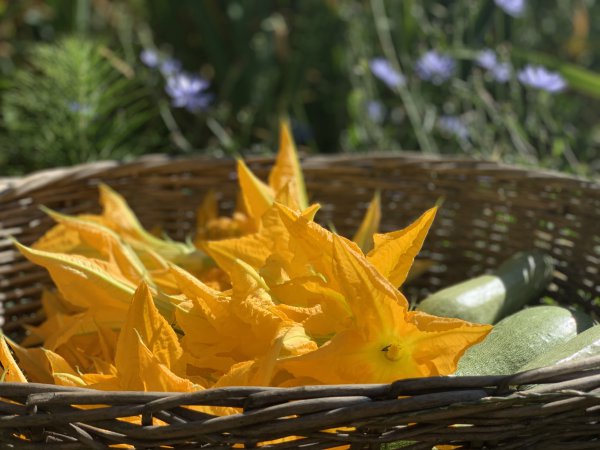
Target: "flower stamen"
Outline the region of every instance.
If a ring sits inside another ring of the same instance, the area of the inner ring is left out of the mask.
[[[385,354],[386,358],[392,361],[396,361],[400,359],[401,357],[402,348],[400,345],[394,344],[390,344],[381,349],[385,352]]]

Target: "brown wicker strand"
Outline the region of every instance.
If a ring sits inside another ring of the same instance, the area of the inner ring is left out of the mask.
[[[600,356],[507,376],[475,377],[434,377],[374,385],[310,386],[291,388],[241,387],[210,389],[193,393],[107,392],[32,383],[0,383],[0,447],[19,450],[60,449],[104,449],[119,443],[137,448],[224,449],[240,445],[251,447],[268,443],[270,449],[323,449],[345,444],[358,449],[379,449],[382,444],[401,440],[413,442],[406,449],[431,449],[436,443],[486,449],[600,449]],[[445,198],[421,254],[436,263],[424,276],[402,288],[412,302],[437,289],[490,271],[515,252],[532,247],[542,249],[552,257],[556,266],[553,280],[540,303],[553,303],[585,311],[598,320],[600,310],[600,182],[471,159],[396,153],[388,154],[321,156],[308,158],[302,163],[310,198],[323,204],[317,220],[334,223],[341,234],[350,235],[355,231],[375,190],[380,190],[383,209],[381,231],[392,231],[406,226],[440,198]],[[158,154],[123,164],[109,161],[41,172],[24,177],[0,180],[0,303],[4,310],[3,331],[17,340],[26,334],[26,326],[44,320],[39,296],[50,281],[46,272],[28,262],[15,250],[11,238],[30,245],[54,224],[39,208],[40,204],[67,214],[100,211],[97,185],[104,181],[125,196],[145,227],[161,226],[170,237],[181,240],[194,234],[195,210],[208,190],[218,190],[224,214],[233,210],[236,190],[235,161],[204,158],[173,159]],[[196,409],[202,406],[234,406],[241,412],[228,416],[214,416]],[[264,179],[273,162],[270,157],[249,160],[250,168]],[[268,442],[284,436],[297,436],[295,441]],[[138,418],[132,423],[121,420],[126,417]]]

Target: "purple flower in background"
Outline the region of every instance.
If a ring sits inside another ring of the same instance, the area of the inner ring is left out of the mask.
[[[393,68],[389,62],[389,61],[381,57],[371,59],[370,64],[370,68],[373,75],[385,83],[388,87],[393,88],[401,86],[405,84],[405,77]]]
[[[552,93],[557,93],[563,90],[568,86],[565,80],[559,73],[550,71],[541,66],[536,66],[528,65],[518,73],[518,79],[523,85],[546,91]]]
[[[209,105],[213,98],[212,94],[205,91],[209,86],[209,82],[198,76],[194,76],[184,73],[178,73],[168,78],[165,90],[172,100],[172,106],[179,108],[185,108],[190,112],[197,112],[206,109]]]
[[[490,70],[490,74],[492,75],[493,79],[500,83],[504,83],[510,80],[511,75],[512,71],[512,66],[508,63],[498,63],[494,68]]]
[[[469,133],[468,129],[460,117],[456,116],[447,115],[441,116],[438,120],[438,128],[443,132],[449,135],[452,135],[460,140],[465,141],[469,138]]]
[[[146,49],[141,52],[140,57],[142,63],[151,68],[159,68],[163,76],[167,77],[181,71],[182,65],[180,61],[171,57],[165,57],[153,49]]]
[[[385,107],[380,101],[375,100],[371,100],[366,104],[367,113],[370,119],[374,122],[378,124],[382,123],[385,117],[386,112]]]
[[[178,60],[174,58],[168,58],[161,61],[160,66],[160,70],[162,74],[166,77],[167,76],[173,75],[180,71],[182,67],[182,63]]]
[[[160,58],[157,52],[151,49],[145,49],[140,53],[140,58],[143,64],[151,68],[153,68],[157,67],[160,61]]]
[[[490,49],[483,49],[479,54],[476,60],[477,64],[482,67],[486,69],[491,70],[498,64],[497,57],[496,53]]]
[[[510,78],[512,70],[512,67],[509,63],[499,62],[496,53],[490,49],[486,49],[481,51],[476,60],[476,63],[480,66],[488,70],[493,79],[501,83],[507,82]]]
[[[172,107],[183,108],[193,113],[206,109],[212,101],[214,96],[207,91],[210,84],[207,80],[198,76],[191,75],[182,71],[182,63],[178,60],[172,57],[168,57],[160,53],[153,49],[144,49],[140,55],[141,61],[147,66],[153,68],[158,68],[165,80],[165,91],[171,98]]]
[[[507,14],[514,17],[519,17],[523,15],[526,3],[526,0],[495,0],[495,4],[503,10]]]
[[[439,85],[451,78],[454,72],[456,64],[453,58],[447,55],[432,50],[425,53],[417,62],[415,68],[417,74],[422,80],[431,82],[437,85]]]

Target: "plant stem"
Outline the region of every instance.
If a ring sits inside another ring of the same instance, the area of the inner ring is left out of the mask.
[[[413,128],[417,140],[422,151],[426,153],[438,153],[437,147],[434,141],[430,139],[422,126],[422,119],[416,104],[406,85],[402,84],[395,89],[405,107],[409,119]],[[389,28],[382,26],[383,22],[387,17],[383,0],[371,0],[371,6],[373,13],[377,34],[385,56],[399,73],[403,73],[399,61],[397,57]]]
[[[193,150],[193,147],[190,143],[185,137],[178,125],[167,103],[163,99],[159,104],[159,108],[161,116],[164,122],[171,134],[174,144],[184,152],[189,152]]]
[[[224,147],[225,153],[229,154],[233,154],[235,151],[235,144],[232,138],[220,124],[218,121],[211,117],[207,117],[206,123],[209,128],[217,138]]]
[[[75,7],[75,24],[77,32],[83,35],[88,34],[91,15],[91,0],[77,0]]]

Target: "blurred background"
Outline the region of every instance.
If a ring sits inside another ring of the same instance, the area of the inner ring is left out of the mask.
[[[289,118],[297,141],[303,153],[364,152],[409,150],[432,154],[455,154],[559,170],[586,176],[597,176],[600,165],[600,0],[271,0],[253,1],[231,0],[0,0],[0,175],[18,175],[39,169],[104,159],[130,159],[145,153],[232,155],[266,154],[276,150],[278,119]]]

